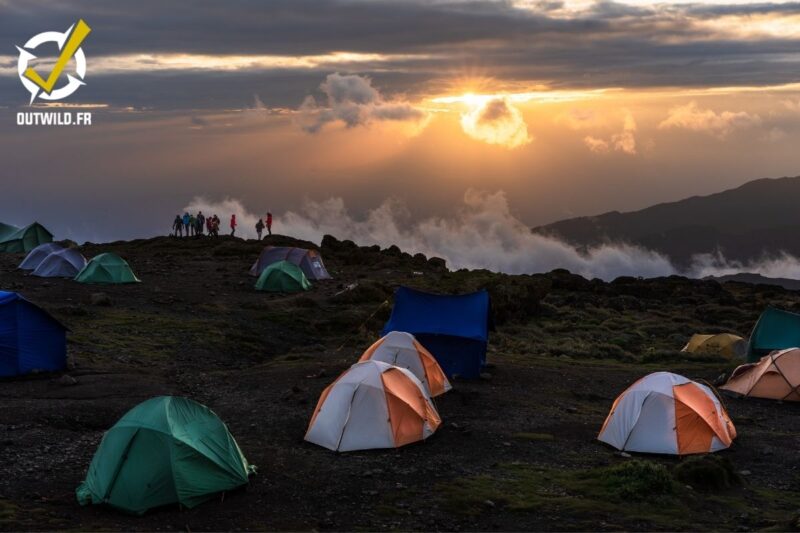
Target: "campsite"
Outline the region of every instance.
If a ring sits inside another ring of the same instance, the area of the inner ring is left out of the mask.
[[[335,530],[372,529],[454,530],[785,529],[797,527],[800,478],[797,462],[800,403],[722,397],[738,433],[730,448],[711,455],[683,457],[619,452],[595,439],[617,395],[646,374],[663,370],[711,383],[740,364],[725,355],[681,352],[693,334],[727,332],[746,337],[766,307],[800,311],[800,293],[774,287],[680,278],[588,280],[561,270],[533,276],[512,276],[481,271],[448,271],[442,259],[408,255],[397,248],[362,247],[327,236],[319,249],[332,280],[312,281],[312,290],[288,293],[256,291],[250,269],[266,244],[317,249],[313,244],[273,235],[263,243],[233,239],[153,239],[80,246],[86,259],[110,252],[125,260],[141,283],[85,284],[62,278],[41,278],[17,269],[25,254],[0,254],[0,289],[19,292],[67,327],[68,371],[1,380],[0,391],[5,408],[0,413],[0,454],[6,475],[0,479],[0,526],[4,529],[114,529],[137,530],[302,529]],[[495,329],[488,332],[487,366],[479,379],[451,379],[452,389],[433,399],[442,423],[428,439],[398,448],[337,453],[303,440],[321,392],[378,340],[390,318],[395,290],[402,285],[424,292],[459,294],[485,289],[490,296]],[[224,422],[249,463],[258,469],[246,485],[191,508],[161,507],[136,516],[102,505],[78,506],[75,491],[83,481],[103,434],[139,403],[163,395],[183,396],[207,406]]]

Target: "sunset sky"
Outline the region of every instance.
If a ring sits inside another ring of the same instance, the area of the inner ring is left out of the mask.
[[[800,2],[698,1],[444,1],[384,0],[360,1],[176,1],[0,0],[0,181],[0,221],[21,224],[39,219],[60,237],[99,241],[167,233],[174,215],[190,204],[222,210],[238,202],[251,213],[276,212],[277,232],[287,210],[313,219],[324,204],[339,202],[332,215],[354,224],[389,201],[401,224],[453,216],[488,198],[502,198],[502,209],[524,225],[533,226],[572,216],[641,208],[654,203],[714,192],[757,178],[800,175]],[[93,29],[83,46],[89,64],[85,85],[65,103],[91,107],[95,123],[86,129],[16,126],[15,113],[31,109],[17,74],[17,46],[43,30],[63,31],[82,17]]]

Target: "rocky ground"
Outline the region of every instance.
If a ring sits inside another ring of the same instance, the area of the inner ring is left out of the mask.
[[[0,381],[0,528],[7,530],[100,529],[149,530],[491,530],[736,530],[797,528],[800,505],[800,405],[736,399],[725,400],[740,436],[731,449],[707,458],[625,457],[594,440],[615,396],[637,378],[652,371],[667,370],[713,381],[736,365],[723,359],[690,357],[678,352],[692,333],[727,331],[746,335],[766,303],[800,311],[800,293],[774,287],[671,278],[644,280],[589,281],[562,271],[533,276],[509,276],[480,271],[448,272],[442,261],[325,238],[321,251],[334,280],[317,283],[309,293],[287,296],[256,293],[248,269],[265,243],[221,237],[177,240],[166,238],[81,246],[86,256],[112,250],[128,260],[142,284],[100,287],[28,276],[14,269],[23,256],[0,253],[0,289],[17,291],[48,310],[69,327],[69,372]],[[390,310],[393,289],[401,284],[442,292],[459,292],[484,287],[491,291],[497,327],[490,340],[490,379],[454,382],[454,390],[436,401],[444,424],[427,442],[395,450],[337,454],[302,441],[319,393],[375,339]],[[167,507],[136,518],[100,506],[79,507],[73,495],[105,430],[138,402],[158,394],[186,395],[209,406],[227,423],[249,461],[260,468],[248,487],[188,510]],[[270,244],[298,244],[288,238],[270,237]]]

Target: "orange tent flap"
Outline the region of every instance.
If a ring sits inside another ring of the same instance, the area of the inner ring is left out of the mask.
[[[428,384],[432,396],[437,396],[445,392],[445,388],[446,378],[440,366],[434,356],[424,347],[418,341],[414,340],[413,344],[418,352],[423,363]]]
[[[724,408],[719,412],[716,404],[701,387],[694,383],[685,383],[685,384],[673,386],[673,395],[675,399],[676,430],[678,437],[679,454],[689,453],[708,452],[710,448],[712,433],[716,435],[727,447],[731,444],[731,436],[727,428],[723,424],[723,419],[727,418]],[[707,440],[706,449],[691,451],[683,451],[684,445],[687,449],[693,449]]]
[[[384,342],[384,338],[381,338],[374,343],[363,353],[358,362],[362,362],[367,361],[371,359],[374,353]]]
[[[383,382],[389,415],[389,421],[392,427],[395,444],[397,447],[423,439],[423,428],[428,412],[428,403],[421,393],[416,385],[397,369],[389,369],[380,376]]]

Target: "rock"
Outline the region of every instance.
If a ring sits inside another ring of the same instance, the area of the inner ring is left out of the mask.
[[[487,372],[484,372],[480,373],[480,379],[488,381],[492,379],[492,374],[491,374]]]
[[[97,306],[111,306],[112,302],[108,294],[104,293],[92,293],[90,297],[90,304]]]
[[[628,453],[623,451],[619,453],[619,456],[624,458],[628,458],[633,457]]]
[[[65,374],[56,380],[56,384],[63,386],[73,386],[78,384],[78,380],[72,377],[67,374]]]
[[[484,500],[483,505],[486,507],[491,508],[495,508],[496,506],[495,502],[492,501],[492,500],[486,499],[488,500]]]
[[[744,476],[749,476],[753,473],[751,471],[747,470],[741,470],[740,472],[739,470],[739,475]]]

